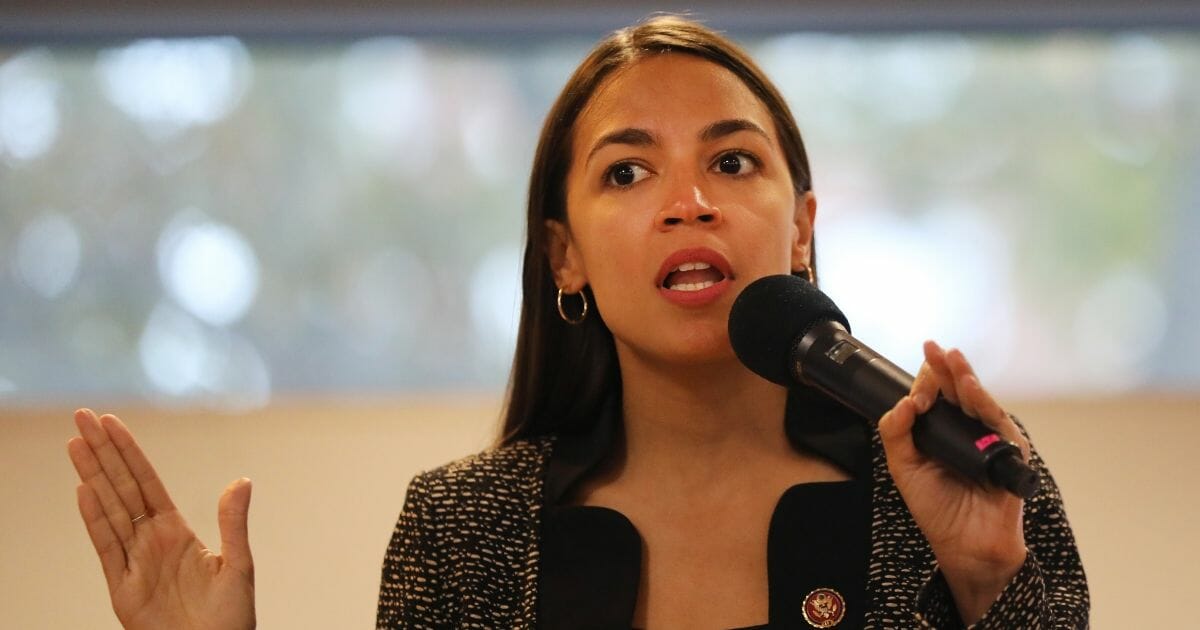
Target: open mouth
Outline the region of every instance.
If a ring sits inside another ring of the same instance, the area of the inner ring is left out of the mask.
[[[685,293],[694,293],[703,291],[733,278],[730,263],[717,251],[704,247],[696,247],[678,251],[670,255],[662,264],[656,277],[658,288],[672,292]]]
[[[726,275],[708,262],[695,261],[683,263],[668,272],[662,283],[662,287],[673,291],[694,292],[708,288],[725,279]]]

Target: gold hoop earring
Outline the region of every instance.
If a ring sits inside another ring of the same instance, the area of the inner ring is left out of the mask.
[[[811,267],[805,266],[802,271],[806,280],[811,284],[815,284],[815,276],[813,272]]]
[[[582,302],[582,310],[580,315],[575,319],[570,318],[566,313],[563,306],[563,298],[564,292],[561,286],[558,290],[556,301],[558,312],[563,320],[571,325],[577,325],[583,322],[587,317],[589,305],[585,293],[581,290],[578,294]]]

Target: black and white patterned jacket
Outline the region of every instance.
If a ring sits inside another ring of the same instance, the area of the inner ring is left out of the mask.
[[[538,626],[539,535],[548,462],[561,439],[548,435],[492,449],[414,477],[384,560],[377,618],[377,628],[533,628]],[[866,628],[960,628],[962,624],[929,547],[893,483],[878,433],[863,431],[863,470],[868,470],[872,481],[870,542],[864,622]],[[1024,533],[1029,553],[1025,564],[975,628],[1016,629],[1087,628],[1090,601],[1085,576],[1056,485],[1035,450],[1030,463],[1042,474],[1041,490],[1025,504]],[[818,435],[813,441],[814,450],[837,450],[838,437],[824,440]]]

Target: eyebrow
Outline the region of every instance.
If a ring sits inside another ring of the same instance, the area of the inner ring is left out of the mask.
[[[599,139],[590,151],[586,161],[590,162],[595,153],[607,146],[613,144],[621,144],[642,147],[653,146],[659,143],[653,134],[645,129],[635,128],[624,128],[606,134]],[[702,142],[710,142],[741,131],[750,131],[769,139],[767,133],[758,125],[748,119],[726,119],[709,124],[700,132],[699,137]]]
[[[642,147],[653,146],[657,144],[655,137],[649,132],[643,129],[635,128],[625,128],[606,134],[598,140],[589,153],[586,162],[590,162],[592,158],[598,151],[607,146],[613,144],[622,144]]]
[[[709,142],[741,131],[748,131],[756,133],[768,139],[767,133],[758,125],[751,121],[746,119],[729,119],[715,122],[707,126],[700,134],[700,139],[705,142]]]

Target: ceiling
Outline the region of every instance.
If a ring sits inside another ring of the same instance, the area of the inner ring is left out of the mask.
[[[373,2],[337,2],[329,0],[140,0],[120,2],[97,0],[0,0],[0,40],[68,40],[152,35],[171,36],[223,34],[269,37],[338,37],[388,33],[515,38],[525,34],[570,33],[594,36],[633,22],[656,10],[677,11],[687,10],[716,28],[744,33],[789,30],[845,31],[898,31],[963,30],[1021,31],[1073,28],[1109,30],[1137,28],[1200,29],[1200,2],[1172,0],[1115,1],[945,0],[804,0],[788,2],[761,0],[663,2],[651,5],[625,0],[558,2],[547,0]]]

